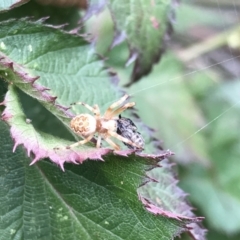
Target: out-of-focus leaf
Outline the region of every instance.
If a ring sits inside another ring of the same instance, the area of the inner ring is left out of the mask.
[[[147,160],[140,157],[132,156],[128,158],[108,156],[104,163],[88,161],[80,166],[68,165],[65,173],[48,161],[42,161],[29,168],[30,159],[26,156],[21,148],[17,149],[16,153],[12,153],[12,142],[8,128],[4,122],[0,121],[0,153],[1,157],[0,166],[0,212],[2,217],[0,223],[0,234],[2,239],[23,239],[27,240],[38,239],[127,239],[171,239],[183,231],[188,221],[178,221],[160,216],[156,217],[145,210],[138,198],[136,190],[140,183],[145,170],[152,165],[152,160]]]
[[[212,230],[214,229],[209,229],[208,234],[208,240],[227,240],[225,239],[230,240],[239,240],[240,238],[240,234],[235,235],[231,236],[227,235],[228,234],[223,234],[222,232],[220,233],[216,231]]]
[[[208,28],[209,26],[218,27],[222,27],[222,22],[218,20],[218,19],[222,17],[222,15],[221,11],[216,11],[216,9],[214,8],[204,8],[197,6],[193,6],[194,3],[191,0],[191,3],[187,4],[186,1],[182,1],[180,5],[179,6],[177,13],[177,25],[175,28],[175,32],[183,36],[185,36],[186,32],[190,30],[190,34],[195,32],[194,31],[194,30],[198,31],[201,26],[205,28]],[[229,23],[230,25],[231,21],[229,18]],[[191,19],[191,21],[188,20]],[[226,21],[225,24],[227,24]],[[195,3],[197,2],[196,0]]]
[[[0,12],[9,10],[21,5],[29,1],[30,0],[1,0],[0,5]]]
[[[120,36],[124,36],[127,39],[130,49],[129,63],[130,62],[135,60],[131,81],[134,82],[140,79],[142,75],[146,75],[151,70],[154,63],[158,61],[164,49],[164,38],[168,31],[169,23],[168,17],[171,11],[171,5],[174,1],[165,1],[161,0],[151,1],[142,1],[140,2],[135,0],[120,2],[112,0],[108,5],[116,26],[116,35],[114,41],[117,42]],[[112,44],[115,45],[115,42]]]
[[[193,135],[200,128],[205,125],[205,122],[187,87],[186,86],[181,63],[172,56],[170,54],[162,60],[161,64],[156,66],[151,74],[139,83],[132,86],[129,91],[130,95],[134,97],[139,110],[139,114],[142,120],[156,130],[156,136],[164,141],[164,147],[176,153],[176,160],[182,163],[188,163],[194,161],[199,161],[204,164],[207,164],[207,159],[208,159],[205,139],[203,137],[200,133]],[[126,72],[123,72],[119,71],[121,77],[126,79],[127,77]]]
[[[196,167],[187,173],[182,181],[184,189],[191,193],[190,197],[201,209],[204,213],[208,224],[213,228],[227,234],[235,234],[240,232],[240,184],[239,186],[240,178],[239,172],[240,166],[239,158],[240,154],[239,146],[240,140],[239,133],[235,130],[240,128],[240,124],[239,120],[240,114],[240,103],[239,96],[240,86],[239,81],[223,84],[219,87],[215,89],[210,88],[208,92],[206,92],[206,98],[202,102],[202,106],[205,113],[211,124],[211,128],[208,128],[207,134],[209,141],[209,151],[212,165],[210,169],[203,169],[199,167]],[[207,203],[203,200],[208,199]]]
[[[110,47],[113,39],[114,33],[114,26],[111,15],[108,9],[104,9],[101,13],[93,16],[85,22],[86,32],[91,35],[94,40],[95,40],[94,45],[95,43],[95,49],[100,55],[105,57],[106,58],[106,62],[108,65],[112,65],[107,62],[111,61],[109,58],[109,54],[111,54],[115,49],[115,48],[110,51],[109,50]],[[128,52],[128,48],[126,48],[126,56],[124,60],[122,62],[124,63],[121,65],[125,66],[125,62],[127,61],[129,50]]]
[[[164,42],[171,30],[169,16],[172,18],[171,14],[176,4],[176,0],[170,1],[159,0],[151,1],[126,0],[122,1],[108,0],[110,1],[90,1],[89,8],[87,15],[88,16],[102,9],[105,3],[111,13],[115,26],[115,36],[112,45],[113,46],[117,45],[125,39],[127,40],[130,50],[130,55],[127,64],[134,62],[134,68],[133,70],[130,84],[139,80],[142,76],[147,74],[151,71],[153,64],[157,62],[161,56],[165,47]]]
[[[91,17],[92,15],[97,14],[104,9],[105,5],[106,7],[107,0],[88,0],[88,5],[87,3],[88,7],[87,5],[88,8],[86,13],[83,19],[85,20]]]

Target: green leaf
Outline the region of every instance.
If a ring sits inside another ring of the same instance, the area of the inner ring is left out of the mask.
[[[178,21],[177,27],[173,30],[182,36],[186,36],[187,33],[191,32],[191,28],[192,29],[197,26],[207,26],[220,27],[222,23],[217,20],[218,19],[222,17],[222,14],[214,8],[203,8],[203,7],[196,4],[198,2],[189,1],[189,4],[185,1],[181,3],[181,8],[180,6],[177,12],[177,23]],[[226,18],[225,21],[226,25],[228,25],[230,21]],[[191,19],[191,21],[188,20]]]
[[[60,25],[64,25],[64,29],[68,29],[69,30],[77,27],[78,26],[77,22],[79,21],[80,15],[79,11],[77,8],[71,7],[64,7],[64,8],[53,6],[48,6],[40,4],[40,1],[32,0],[33,1],[29,1],[25,4],[21,5],[21,6],[2,13],[0,15],[0,21],[5,21],[11,19],[18,19],[22,18],[31,17],[32,20],[37,20],[48,16],[50,17],[44,21],[49,24]]]
[[[239,102],[239,92],[240,86],[239,81],[234,81],[210,88],[205,92],[206,96],[201,104],[204,112],[211,125],[207,130],[207,134],[209,146],[209,154],[211,161],[211,167],[206,169],[199,166],[193,167],[190,171],[183,176],[181,183],[185,190],[190,193],[190,198],[203,212],[210,227],[216,230],[229,234],[235,234],[240,232],[240,201],[239,184],[240,180],[239,169],[240,168],[239,157],[240,153],[239,148],[240,140],[238,132],[240,125],[238,120],[240,115]],[[208,203],[203,202],[207,197]]]
[[[96,103],[101,107],[106,107],[115,100],[119,99],[120,95],[116,90],[115,84],[111,84],[111,79],[109,76],[108,71],[103,68],[103,62],[98,59],[96,54],[90,45],[82,37],[68,33],[50,26],[43,25],[41,21],[35,22],[31,22],[23,20],[12,20],[0,23],[1,30],[0,35],[0,50],[6,55],[1,55],[3,64],[1,64],[4,71],[1,75],[8,81],[13,83],[26,93],[42,102],[50,111],[55,111],[54,113],[59,119],[64,122],[64,117],[59,113],[55,113],[58,110],[52,109],[51,98],[57,96],[56,103],[68,107],[72,103],[80,100],[92,105]],[[35,77],[41,77],[34,85]],[[47,94],[45,89],[40,88],[50,88]],[[70,84],[65,88],[66,83]],[[12,63],[13,69],[10,68]],[[78,111],[75,108],[74,112]]]
[[[70,118],[77,114],[79,110],[77,108],[73,108],[72,112],[67,111],[71,103],[81,101],[88,103],[90,105],[98,104],[102,110],[102,106],[105,110],[111,103],[119,98],[120,92],[112,82],[108,72],[103,67],[103,63],[97,59],[96,55],[90,45],[81,37],[69,34],[57,29],[47,26],[42,25],[41,22],[29,22],[25,20],[12,20],[1,23],[2,29],[0,36],[0,46],[2,50],[6,55],[0,54],[0,75],[10,83],[15,85],[30,96],[36,99],[61,121],[68,129]],[[33,152],[36,156],[34,162],[44,157],[48,157],[63,168],[64,159],[71,162],[81,162],[87,158],[96,159],[101,159],[101,155],[106,154],[110,149],[96,150],[91,144],[93,155],[87,153],[86,145],[78,147],[76,152],[75,149],[66,150],[65,148],[57,152],[53,148],[53,144],[45,143],[38,145],[38,137],[35,137],[35,144],[29,144],[21,139],[26,131],[22,131],[18,128],[19,132],[15,134],[15,142],[23,143],[29,152]],[[15,117],[9,121],[11,126],[18,123],[16,113],[20,110],[15,110],[15,107],[10,106],[10,110],[5,115]],[[67,146],[65,140],[55,138],[51,141],[57,147]],[[23,35],[26,40],[25,45],[23,40],[18,44],[16,44]],[[6,99],[5,104],[11,105],[11,100]],[[56,155],[60,156],[56,161]],[[38,151],[36,146],[40,146]],[[6,117],[7,121],[11,118]],[[85,112],[87,110],[80,108]],[[35,136],[34,130],[32,136]],[[26,128],[30,127],[26,124]],[[119,153],[125,155],[127,153]],[[21,108],[18,105],[17,109]]]
[[[23,192],[20,198],[20,214],[23,213],[22,220],[24,239],[40,238],[46,235],[46,239],[53,235],[57,239],[66,239],[66,237],[84,239],[141,239],[171,239],[187,229],[186,225],[199,219],[186,217],[170,219],[163,216],[159,208],[144,199],[140,198],[148,210],[159,217],[153,216],[145,210],[138,198],[136,190],[142,182],[146,170],[155,166],[158,162],[153,159],[132,155],[127,158],[110,154],[105,156],[104,163],[91,161],[85,162],[79,167],[67,165],[65,174],[61,172],[57,167],[48,162],[41,161],[31,167],[27,166],[31,160],[23,154],[18,160],[24,161],[24,170],[16,179],[25,179]],[[34,120],[29,121],[23,112],[18,97],[16,87],[20,89],[43,105],[68,128],[70,116],[86,110],[76,108],[71,111],[67,109],[71,102],[83,101],[91,105],[97,103],[101,110],[105,110],[113,101],[118,100],[121,93],[113,82],[103,64],[97,57],[90,45],[80,36],[70,34],[50,26],[43,25],[42,21],[30,22],[26,20],[11,20],[0,24],[1,29],[0,36],[1,59],[0,64],[0,76],[8,82],[10,86],[4,102],[6,106],[3,117],[11,125],[11,134],[15,141],[15,145],[24,144],[30,156],[31,152],[35,153],[35,161],[44,157],[49,157],[62,167],[64,162],[72,162],[76,161],[66,149],[61,153],[57,154],[57,161],[53,160],[56,153],[53,148],[60,145],[67,146],[68,142],[34,128]],[[92,158],[91,154],[97,155],[99,160],[105,148],[97,149],[89,144],[79,147],[75,152],[79,152],[79,157]],[[3,162],[3,168],[17,161],[11,152],[12,146],[2,150],[10,153]],[[18,234],[15,227],[8,226],[4,221],[3,234],[9,237],[9,233]],[[10,178],[1,170],[3,182]],[[12,216],[10,209],[7,221],[15,223],[15,219],[11,220]],[[11,200],[11,195],[2,200],[11,205],[6,199]],[[8,208],[3,208],[4,216]],[[161,155],[155,155],[158,159]],[[149,177],[144,177],[149,181]]]
[[[0,5],[0,12],[9,10],[16,7],[21,5],[29,1],[30,0],[1,0]]]
[[[0,152],[1,157],[0,168],[0,184],[1,188],[0,201],[0,211],[2,218],[0,225],[0,235],[5,239],[82,239],[171,239],[184,230],[184,225],[187,221],[178,221],[169,219],[159,216],[157,217],[147,212],[143,207],[137,196],[136,189],[141,181],[142,175],[152,160],[146,161],[146,159],[134,156],[130,158],[116,157],[108,156],[105,163],[88,161],[78,167],[73,165],[68,165],[65,173],[49,162],[42,161],[30,167],[28,165],[30,160],[24,153],[22,149],[18,149],[13,155],[12,150],[12,142],[7,125],[0,120],[0,129],[1,133],[0,140],[1,147]]]
[[[5,54],[0,54],[1,59],[0,64],[0,75],[11,84],[13,84],[32,97],[36,99],[60,120],[69,130],[69,122],[71,117],[77,114],[79,111],[76,107],[71,112],[67,111],[71,103],[79,101],[87,102],[90,106],[96,103],[100,106],[100,109],[103,105],[106,109],[112,101],[118,99],[120,95],[108,74],[107,70],[104,70],[102,61],[98,60],[96,55],[90,45],[81,37],[69,34],[58,29],[51,27],[42,25],[41,21],[37,22],[29,22],[26,20],[12,20],[0,23],[2,30],[0,34],[0,48]],[[36,156],[47,157],[46,154],[53,151],[52,144],[43,144],[42,151],[47,146],[47,153],[39,155],[33,145],[24,144],[33,147],[27,151],[33,151]],[[62,155],[61,150],[58,155],[63,160],[59,160],[59,164],[63,166],[62,162],[65,157],[65,161],[77,161],[78,156],[70,160],[71,154],[67,158],[67,151]],[[101,159],[101,155],[110,151],[101,149],[92,159]],[[55,145],[62,146],[66,146],[66,141],[61,139],[54,139]],[[90,156],[84,154],[86,145],[77,148],[86,156],[79,158],[80,162]],[[8,113],[8,115],[13,115],[17,112],[13,110],[14,113]],[[17,143],[21,137],[17,134]],[[96,153],[96,149],[92,147],[92,151]],[[6,103],[12,104],[7,99]],[[49,157],[53,160],[53,158],[49,153]],[[10,106],[10,110],[15,109]],[[25,131],[19,131],[21,134]],[[35,138],[37,144],[38,139]],[[55,96],[58,96],[57,101]],[[20,140],[21,144],[24,141]]]

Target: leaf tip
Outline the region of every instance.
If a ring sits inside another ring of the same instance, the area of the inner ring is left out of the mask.
[[[43,17],[36,21],[36,23],[43,23],[50,18],[50,16],[46,16],[44,17]]]

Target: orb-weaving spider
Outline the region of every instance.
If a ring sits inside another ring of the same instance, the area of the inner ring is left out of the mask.
[[[137,144],[130,140],[124,137],[117,133],[118,124],[117,120],[118,118],[117,116],[127,109],[132,107],[136,104],[134,102],[130,102],[120,106],[129,96],[125,94],[123,97],[109,106],[105,113],[101,117],[99,108],[97,104],[92,107],[82,102],[74,103],[70,105],[74,105],[78,104],[84,106],[94,114],[94,116],[86,113],[78,115],[71,120],[70,125],[71,129],[77,134],[83,137],[84,139],[67,147],[68,150],[79,145],[85,144],[93,138],[95,134],[99,134],[98,135],[96,146],[99,149],[101,145],[101,140],[103,139],[111,146],[116,150],[120,150],[120,146],[110,139],[113,137],[129,145],[133,146],[134,149],[142,149],[142,146]]]

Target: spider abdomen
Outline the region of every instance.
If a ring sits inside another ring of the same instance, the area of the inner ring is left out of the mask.
[[[80,135],[84,137],[86,137],[95,132],[96,130],[96,120],[92,115],[88,114],[80,114],[73,118],[70,123],[70,127],[74,130],[73,131]]]

